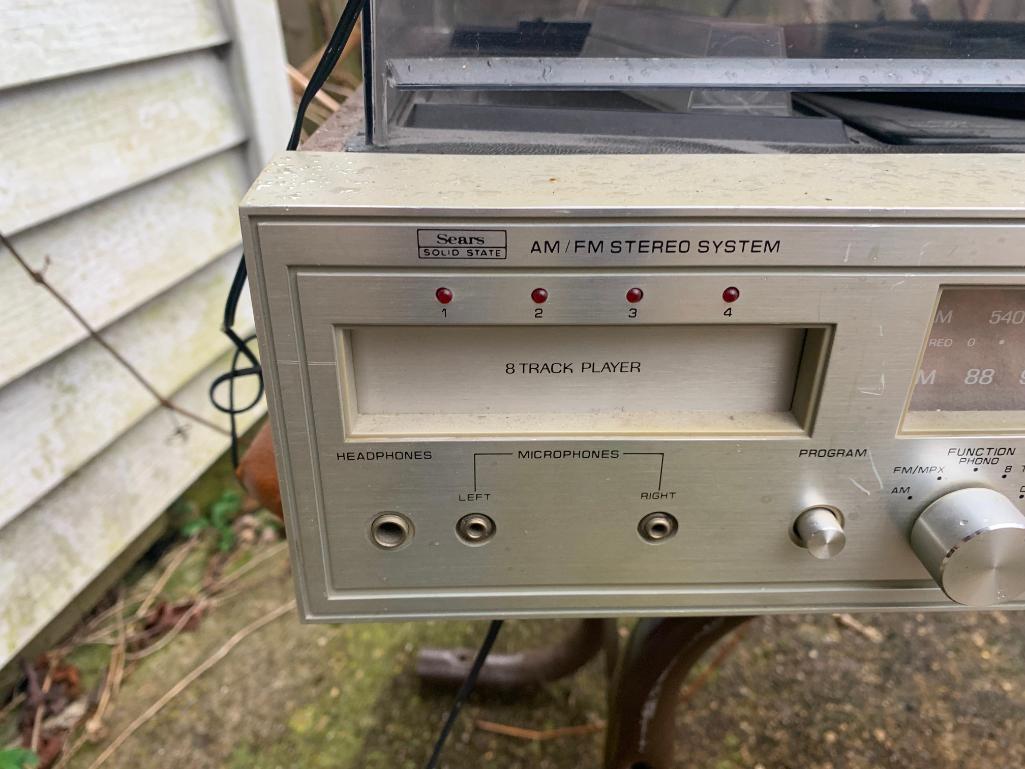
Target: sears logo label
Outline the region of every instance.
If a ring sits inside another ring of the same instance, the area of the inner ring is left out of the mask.
[[[503,230],[459,230],[417,229],[419,259],[507,259],[507,233]]]

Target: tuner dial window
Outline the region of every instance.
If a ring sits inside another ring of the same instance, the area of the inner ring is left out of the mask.
[[[1025,287],[950,287],[943,289],[934,314],[919,369],[916,373],[914,387],[904,427],[906,431],[950,431],[960,433],[1022,430],[1025,426]]]

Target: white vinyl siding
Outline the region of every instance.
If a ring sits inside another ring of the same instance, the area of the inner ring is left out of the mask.
[[[241,250],[236,204],[263,162],[287,140],[291,111],[276,4],[265,0],[0,0],[0,44],[5,52],[0,73],[0,227],[30,263],[162,392],[226,428],[227,420],[206,403],[209,381],[226,366],[227,340],[218,332],[224,297]],[[6,469],[0,476],[0,669],[8,664],[158,518],[162,511],[228,445],[225,435],[196,423],[189,426],[186,439],[172,439],[174,419],[4,250],[0,258],[0,446]],[[252,328],[247,302],[240,310],[239,328]]]

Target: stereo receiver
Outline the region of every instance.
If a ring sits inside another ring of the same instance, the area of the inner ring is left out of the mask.
[[[1025,160],[1020,155],[409,155],[386,153],[285,153],[269,165],[243,203],[243,228],[295,571],[304,615],[311,620],[434,616],[651,615],[1022,605],[1025,580]]]

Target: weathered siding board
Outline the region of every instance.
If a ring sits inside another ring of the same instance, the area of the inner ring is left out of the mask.
[[[285,69],[280,63],[285,60],[284,41],[280,35],[270,38],[260,31],[279,24],[277,0],[220,0],[227,25],[235,42],[229,62],[229,71],[238,97],[243,107],[249,139],[247,144],[251,165],[259,170],[274,154],[284,149],[290,135],[293,119],[291,92]]]
[[[228,347],[219,331],[220,313],[239,251],[237,201],[267,156],[284,143],[291,112],[278,21],[272,0],[0,0],[0,228],[61,293],[159,388],[185,407],[227,427],[227,419],[207,403],[208,384],[227,364],[208,365]],[[133,539],[152,528],[168,504],[228,445],[224,434],[194,423],[186,441],[171,440],[174,419],[95,342],[44,289],[33,283],[7,253],[0,252],[0,451],[7,472],[0,474],[0,671],[11,668],[41,629],[61,627],[60,619],[88,609],[74,604],[96,594],[89,587],[118,557],[133,553]],[[247,305],[239,321],[244,329],[252,322]],[[240,420],[243,428],[261,413],[258,408]]]
[[[0,89],[108,67],[222,44],[229,39],[215,0],[0,0],[0,38],[3,42],[4,65],[0,70]]]
[[[31,229],[12,239],[22,254],[37,269],[47,264],[46,279],[78,308],[94,327],[100,329],[239,244],[237,201],[245,191],[250,177],[243,150],[233,149],[49,223]],[[4,300],[0,305],[0,387],[85,338],[86,332],[59,303],[31,279],[14,260],[4,256],[0,258],[0,279]]]
[[[243,121],[237,110],[225,66],[214,52],[201,52],[105,71],[90,77],[63,80],[0,94],[0,227],[9,235],[235,145],[245,140]]]
[[[0,532],[0,669],[9,661],[108,566],[225,448],[225,437],[197,424],[191,429],[186,440],[171,440],[171,423],[164,411],[157,409],[144,418],[107,450]],[[178,403],[214,420],[218,416],[208,402],[207,391],[210,380],[228,364],[225,358],[198,373],[191,382],[174,396]],[[247,426],[260,415],[257,409],[241,418],[241,426]]]
[[[8,467],[18,467],[18,473],[0,473],[0,528],[74,472],[155,406],[153,397],[93,339],[82,343],[32,373],[0,391],[0,453]],[[230,281],[240,254],[232,252],[111,326],[103,336],[161,392],[172,392],[184,384],[196,369],[223,353],[229,344],[219,330],[225,287]],[[240,308],[239,328],[252,326],[249,302]]]

